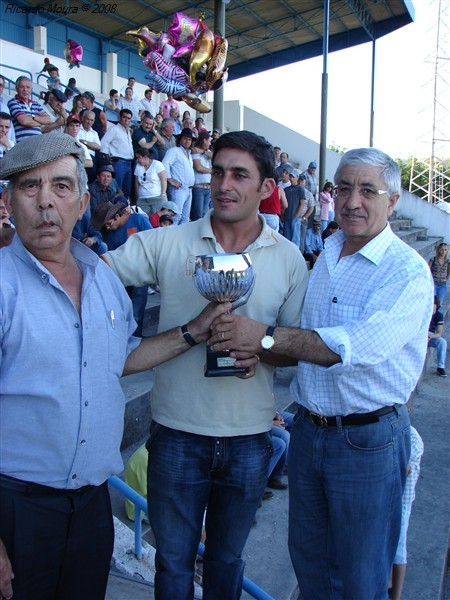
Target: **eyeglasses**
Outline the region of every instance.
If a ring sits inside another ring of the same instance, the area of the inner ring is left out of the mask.
[[[364,187],[362,188],[358,188],[358,194],[364,198],[368,200],[372,200],[383,194],[389,194],[389,190],[378,190],[368,187]],[[336,193],[336,197],[341,198],[347,198],[351,196],[355,188],[345,185],[337,185],[335,189]]]

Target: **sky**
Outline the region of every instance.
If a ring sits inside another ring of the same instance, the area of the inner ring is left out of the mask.
[[[423,158],[430,156],[432,144],[435,60],[437,44],[438,0],[412,0],[416,11],[415,22],[377,40],[375,58],[374,145],[395,157],[406,158],[411,155]],[[320,137],[321,80],[323,68],[322,56],[226,83],[225,100],[239,100],[243,104],[318,142]],[[330,53],[328,60],[328,110],[327,143],[346,149],[370,145],[370,109],[372,44],[368,43],[346,50]],[[449,51],[450,0],[442,0],[444,16],[441,20],[441,39],[446,35],[446,59],[444,66],[446,81],[438,80],[438,93],[445,92],[445,102],[438,104],[437,137],[450,138]],[[445,159],[450,156],[449,144],[439,143],[438,151],[445,153]]]

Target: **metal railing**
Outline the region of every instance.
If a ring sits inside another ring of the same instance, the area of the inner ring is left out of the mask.
[[[142,559],[142,534],[141,511],[147,514],[147,501],[117,476],[111,476],[108,481],[110,485],[121,493],[127,499],[134,504],[134,522],[135,544],[135,554],[138,559]],[[244,576],[243,581],[243,589],[250,595],[257,600],[273,600],[275,599],[260,588],[253,582]],[[203,556],[204,550],[204,545],[200,542],[198,550],[198,554]]]

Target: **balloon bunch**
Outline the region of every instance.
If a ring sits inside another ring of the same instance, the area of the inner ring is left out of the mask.
[[[210,112],[211,108],[208,103],[202,100],[199,95],[208,91],[219,89],[227,79],[227,71],[225,67],[228,45],[227,40],[212,33],[203,22],[204,13],[197,19],[192,19],[178,11],[173,18],[172,23],[167,32],[154,33],[145,26],[126,33],[138,40],[138,51],[149,71],[146,77],[151,88],[157,92],[166,93],[184,101],[190,106],[200,112]]]
[[[73,69],[75,67],[79,68],[83,55],[83,50],[82,46],[72,39],[68,39],[65,46],[64,51],[64,55],[66,60],[69,65],[69,69]]]

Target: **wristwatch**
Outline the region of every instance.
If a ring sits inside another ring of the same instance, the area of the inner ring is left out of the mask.
[[[276,326],[269,326],[264,337],[262,338],[260,343],[261,343],[262,348],[266,351],[270,351],[271,349],[274,345],[275,341],[273,337],[273,334]]]

